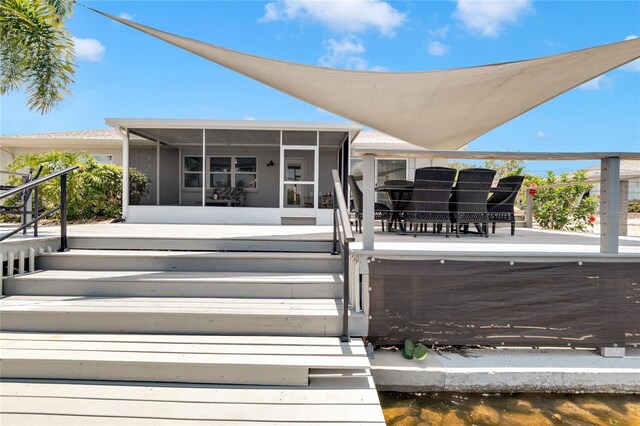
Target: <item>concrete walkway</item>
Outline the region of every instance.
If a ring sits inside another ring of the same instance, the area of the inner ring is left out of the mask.
[[[512,393],[516,392],[583,393],[640,393],[640,348],[627,348],[625,358],[605,358],[592,351],[568,349],[475,349],[466,351],[465,356],[448,352],[431,352],[424,361],[404,359],[399,352],[379,350],[375,352],[375,357],[371,362],[372,375],[379,390],[407,392],[489,392]]]

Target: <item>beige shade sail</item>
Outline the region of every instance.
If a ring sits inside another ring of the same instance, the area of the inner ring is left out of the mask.
[[[172,44],[330,112],[368,126],[416,145],[431,149],[444,150],[459,149],[474,139],[533,108],[589,80],[640,57],[640,38],[597,47],[536,59],[475,67],[437,71],[401,73],[340,70],[276,60],[244,53],[175,35],[117,17],[96,11],[115,20]]]

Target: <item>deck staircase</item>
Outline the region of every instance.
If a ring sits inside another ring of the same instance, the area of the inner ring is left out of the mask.
[[[186,250],[187,242],[176,238],[156,240],[71,238],[69,252],[44,254],[36,259],[36,272],[5,278],[0,312],[1,406],[0,424],[197,424],[262,423],[385,424],[361,339],[356,337],[342,343],[342,279],[340,258],[329,254],[327,241],[293,242],[289,253],[283,240],[267,244],[263,241],[217,241],[208,245],[200,239],[196,251]],[[366,334],[366,320],[361,313],[350,312],[350,332],[355,336]]]

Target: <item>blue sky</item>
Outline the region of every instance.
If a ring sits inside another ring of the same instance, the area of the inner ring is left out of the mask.
[[[356,0],[348,2],[280,1],[271,2],[173,1],[84,1],[86,5],[173,33],[251,53],[302,63],[343,68],[397,71],[417,71],[471,66],[533,58],[613,42],[640,35],[640,1],[420,1],[385,2],[377,0]],[[1,98],[0,133],[9,134],[103,128],[105,117],[141,117],[340,121],[344,120],[200,58],[77,6],[68,26],[76,39],[77,67],[73,93],[53,112],[45,116],[27,111],[24,93],[14,93]],[[470,150],[581,151],[640,151],[640,62],[635,62],[554,99],[472,142]],[[587,163],[556,165],[555,170],[570,170]],[[530,164],[529,171],[538,172],[547,168],[548,164]]]

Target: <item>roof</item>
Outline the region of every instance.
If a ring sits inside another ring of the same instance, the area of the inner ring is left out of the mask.
[[[427,150],[426,148],[422,148],[376,130],[362,130],[352,142],[352,147],[356,148],[367,149],[391,148],[394,149]]]
[[[116,130],[111,128],[105,129],[96,129],[72,131],[24,134],[4,135],[0,135],[1,140],[72,140],[76,141],[81,140],[120,141],[122,138]]]
[[[620,161],[620,174],[621,178],[630,179],[635,179],[640,178],[640,160],[624,160],[624,159]],[[601,174],[601,170],[599,165],[593,166],[586,169],[588,179],[599,179]]]
[[[319,67],[256,56],[176,35],[108,14],[96,11],[112,19],[230,69],[325,110],[417,145],[434,150],[457,150],[471,141],[535,107],[583,83],[640,57],[640,39],[633,39],[596,47],[540,58],[465,68],[425,72],[379,72],[347,70]]]

